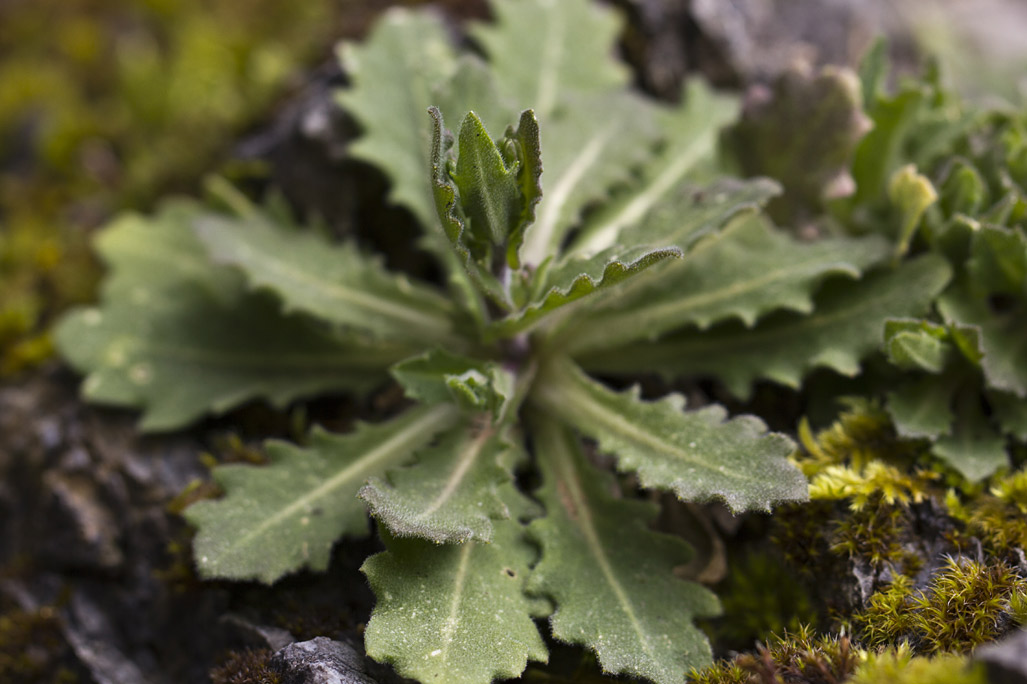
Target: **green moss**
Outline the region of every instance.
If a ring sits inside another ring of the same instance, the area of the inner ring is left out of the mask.
[[[981,644],[994,640],[1012,628],[1023,606],[1027,583],[1009,566],[1002,562],[982,563],[966,559],[949,559],[944,569],[933,577],[925,591],[913,591],[912,580],[905,576],[897,576],[889,587],[872,595],[868,608],[854,618],[862,641],[871,648],[908,642],[915,653],[967,652]]]
[[[876,571],[888,564],[895,571],[905,574],[912,574],[918,571],[923,562],[919,555],[907,549],[904,543],[914,536],[910,513],[906,506],[887,503],[883,494],[868,496],[868,503],[832,522],[833,530],[830,536],[830,547],[832,551],[850,558],[869,562]]]
[[[695,684],[763,684],[769,682],[780,682],[818,684],[837,684],[846,680],[854,672],[865,655],[853,647],[847,637],[817,636],[811,628],[805,626],[793,632],[788,632],[781,636],[773,636],[766,645],[760,645],[755,654],[742,654],[729,661],[722,661],[700,672],[693,672],[689,681]]]
[[[871,653],[858,667],[849,684],[986,684],[987,678],[983,667],[971,665],[966,657],[952,654],[941,654],[934,657],[914,656],[908,647],[901,647],[878,653]]]

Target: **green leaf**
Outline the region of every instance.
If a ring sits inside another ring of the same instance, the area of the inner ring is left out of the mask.
[[[463,341],[453,333],[452,305],[428,285],[411,283],[405,276],[388,272],[378,259],[362,253],[351,243],[333,244],[317,233],[306,231],[282,230],[258,214],[244,219],[204,217],[196,222],[197,233],[215,261],[239,268],[253,288],[266,288],[280,298],[286,312],[298,311],[310,314],[327,322],[366,332],[384,339],[427,341],[457,345]]]
[[[362,567],[378,600],[364,634],[368,656],[393,665],[401,675],[425,682],[445,682],[449,684],[488,684],[494,680],[519,676],[529,660],[547,661],[547,650],[532,618],[534,604],[523,592],[524,579],[537,552],[522,537],[522,527],[514,520],[497,522],[492,544],[472,542],[441,546],[425,540],[385,537],[387,551],[369,558]]]
[[[524,262],[537,266],[559,253],[567,237],[578,224],[584,211],[590,206],[602,204],[611,189],[631,182],[633,170],[651,160],[653,146],[659,138],[653,107],[639,98],[619,92],[577,97],[568,100],[568,105],[546,123],[541,132],[543,148],[545,152],[544,201],[540,204],[536,222],[527,231],[521,255]],[[637,244],[650,244],[647,239]]]
[[[1022,363],[1027,356],[1027,308],[1022,304],[1010,311],[999,315],[993,312],[986,298],[971,293],[971,286],[964,281],[952,286],[939,298],[938,307],[944,318],[951,323],[977,327],[980,332],[980,346],[983,356],[980,361],[986,382],[990,388],[1012,393],[1022,398],[1027,397],[1027,364]]]
[[[417,464],[388,472],[387,480],[372,478],[360,491],[360,496],[368,505],[370,512],[398,536],[414,536],[426,538],[438,543],[465,542],[471,540],[491,542],[493,537],[493,520],[509,518],[511,513],[500,497],[498,487],[513,480],[510,471],[513,446],[509,439],[488,424],[478,424],[458,428],[443,438],[439,444],[418,455]]]
[[[469,228],[465,237],[469,242],[491,244],[498,246],[505,245],[509,234],[518,227],[522,216],[521,198],[516,162],[509,167],[480,119],[471,111],[464,119],[458,136],[459,152],[452,176],[464,214],[468,218]]]
[[[369,531],[366,512],[356,494],[368,479],[408,460],[419,449],[456,422],[459,413],[450,405],[416,408],[380,425],[359,425],[354,432],[338,436],[316,428],[310,435],[310,447],[302,448],[283,442],[268,442],[269,466],[227,465],[214,469],[214,479],[227,493],[223,499],[197,502],[186,510],[186,519],[199,530],[192,545],[198,569],[204,577],[258,580],[269,584],[286,574],[304,568],[322,571],[327,568],[332,546],[341,536],[366,536]]]
[[[889,250],[886,241],[875,237],[860,239],[826,239],[811,243],[798,241],[781,231],[775,230],[762,215],[750,214],[738,218],[723,230],[702,240],[679,262],[668,265],[622,286],[578,323],[569,327],[568,334],[574,335],[569,347],[576,352],[597,349],[610,349],[641,339],[653,339],[691,324],[703,328],[730,318],[737,318],[751,327],[760,316],[776,309],[787,309],[807,313],[813,310],[812,294],[824,279],[835,274],[857,279],[867,267],[885,257]]]
[[[685,501],[723,500],[732,511],[769,510],[774,503],[807,498],[806,479],[785,459],[795,447],[790,440],[780,434],[767,434],[764,424],[752,415],[727,420],[724,408],[715,405],[688,412],[683,411],[684,399],[679,395],[671,395],[657,402],[641,401],[637,388],[617,394],[590,379],[567,359],[553,359],[541,373],[531,398],[538,407],[572,425],[586,436],[597,440],[602,451],[617,456],[619,469],[637,472],[643,487],[669,490]]]
[[[852,164],[852,173],[857,185],[856,193],[846,203],[850,208],[862,205],[872,205],[886,196],[887,180],[902,162],[902,144],[907,133],[919,114],[927,95],[926,88],[910,87],[891,97],[878,99],[872,113],[873,127],[862,139],[855,152]]]
[[[1027,236],[1021,228],[1006,228],[990,225],[983,225],[973,236],[970,259],[967,264],[967,271],[975,287],[981,288],[990,293],[998,293],[1027,296]]]
[[[681,251],[675,248],[658,249],[638,248],[622,251],[612,248],[604,252],[590,257],[573,257],[538,275],[543,285],[541,294],[523,310],[493,324],[489,332],[493,337],[511,337],[532,327],[541,320],[558,309],[578,300],[623,282],[662,261],[681,257]]]
[[[659,684],[676,684],[685,680],[690,668],[700,669],[711,662],[710,649],[704,635],[691,620],[717,614],[720,608],[715,596],[701,585],[676,578],[673,569],[686,563],[693,554],[681,539],[647,529],[659,509],[652,502],[612,497],[610,479],[586,464],[573,434],[552,420],[538,416],[533,425],[543,485],[537,496],[546,508],[546,516],[531,523],[529,533],[542,549],[542,558],[529,577],[528,590],[550,597],[558,608],[549,621],[556,640],[583,645],[594,651],[604,672],[642,677]]]
[[[939,197],[940,206],[946,216],[952,216],[958,213],[974,216],[978,215],[983,207],[988,203],[989,193],[984,179],[974,165],[965,159],[955,158],[949,162],[946,169],[942,173],[942,178],[940,182]]]
[[[616,57],[615,48],[621,24],[612,10],[585,0],[522,0],[515,2],[508,1],[492,3],[495,20],[493,24],[480,24],[472,28],[471,34],[488,55],[501,95],[524,108],[532,108],[545,127],[570,93],[597,93],[623,89],[629,82],[629,71]]]
[[[700,375],[718,377],[737,397],[748,398],[753,381],[762,378],[797,388],[806,373],[817,367],[827,367],[850,377],[858,373],[861,359],[880,348],[883,327],[887,319],[922,315],[950,279],[951,269],[945,260],[932,254],[901,264],[897,269],[867,274],[860,282],[828,282],[815,299],[815,309],[809,316],[785,312],[768,316],[752,330],[732,321],[703,332],[691,331],[653,343],[638,343],[615,350],[584,354],[579,359],[586,369],[603,373],[661,372],[670,376]]]
[[[1027,442],[1027,401],[1010,394],[999,392],[989,392],[987,396],[995,418],[1001,427],[1003,432],[1012,436],[1020,441]]]
[[[743,181],[726,177],[710,184],[681,186],[651,209],[642,220],[621,232],[618,241],[624,245],[635,245],[674,246],[687,250],[701,239],[720,230],[731,223],[731,219],[758,211],[772,198],[781,193],[781,187],[776,182],[763,178]]]
[[[650,160],[641,171],[639,179],[606,201],[602,207],[591,214],[569,249],[569,253],[588,255],[600,252],[619,243],[621,234],[637,225],[682,187],[684,181],[700,167],[711,160],[716,150],[717,135],[721,127],[731,121],[736,115],[737,105],[734,99],[715,94],[699,81],[692,81],[687,86],[683,103],[674,109],[657,110],[657,123],[667,137],[660,155]]]
[[[410,353],[408,347],[382,343],[371,346],[332,335],[303,317],[282,315],[278,303],[264,296],[246,293],[240,278],[230,270],[210,265],[190,226],[203,212],[197,205],[168,203],[153,219],[128,214],[101,232],[96,247],[111,269],[100,307],[75,311],[61,321],[54,332],[59,349],[72,366],[87,375],[82,391],[87,399],[100,403],[144,409],[140,427],[147,431],[170,430],[185,426],[207,413],[222,413],[252,399],[264,398],[281,407],[300,397],[328,391],[366,389],[380,382],[382,370]]]
[[[900,436],[910,438],[928,438],[933,439],[951,432],[954,416],[951,406],[956,388],[955,384],[951,379],[944,376],[925,376],[903,383],[894,391],[888,394],[886,406]]]
[[[339,50],[339,59],[353,83],[350,88],[338,92],[338,101],[364,129],[364,134],[349,146],[349,155],[376,165],[390,176],[392,202],[407,208],[427,227],[435,223],[435,207],[425,173],[430,168],[431,130],[423,114],[434,103],[434,89],[452,76],[458,67],[446,27],[438,16],[399,10],[386,12],[363,46],[344,42]]]
[[[1009,463],[1005,448],[1005,439],[990,426],[982,411],[978,396],[974,393],[966,393],[957,404],[956,419],[951,436],[939,438],[932,449],[933,453],[953,467],[969,480],[977,482],[991,475]]]
[[[486,296],[502,308],[509,310],[514,308],[508,290],[491,274],[487,250],[481,260],[474,254],[466,234],[467,222],[460,205],[456,186],[450,175],[451,162],[449,152],[452,145],[452,136],[444,127],[443,115],[438,108],[432,107],[428,110],[433,122],[433,132],[431,152],[431,167],[432,189],[437,216],[450,243],[449,255],[455,258],[457,265],[480,293]],[[478,312],[479,319],[484,320],[484,310]],[[472,301],[477,298],[473,295],[467,295],[467,300]]]
[[[507,248],[507,263],[510,268],[520,268],[520,252],[526,229],[536,221],[536,207],[542,197],[541,175],[543,170],[541,156],[540,128],[532,110],[526,110],[522,112],[517,130],[508,127],[504,142],[512,147],[520,164],[518,179],[522,208],[519,224],[509,237]]]
[[[514,395],[513,379],[510,373],[494,362],[487,362],[452,354],[443,350],[432,350],[421,355],[407,359],[393,366],[389,371],[403,387],[408,397],[426,403],[454,402],[469,411],[488,411],[497,419]]]
[[[924,213],[938,198],[937,192],[928,178],[918,173],[915,165],[910,164],[899,169],[891,177],[888,187],[889,200],[898,208],[901,218],[901,225],[899,230],[895,254],[897,258],[904,256],[908,251],[913,237]]]
[[[770,204],[769,211],[777,221],[789,224],[822,212],[825,200],[850,195],[856,189],[848,167],[857,144],[872,126],[863,111],[860,81],[851,70],[828,66],[815,73],[809,68],[793,68],[779,77],[766,97],[749,97],[739,123],[726,130],[722,138],[726,149],[737,161],[745,176],[769,176],[782,183],[785,193]]]
[[[918,369],[933,373],[940,373],[952,357],[953,347],[948,341],[948,332],[945,327],[925,321],[909,319],[894,319],[886,322],[884,328],[885,352],[890,362],[905,370]]]

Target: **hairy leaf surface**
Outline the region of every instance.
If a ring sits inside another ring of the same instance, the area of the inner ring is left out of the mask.
[[[522,108],[533,108],[545,128],[567,93],[592,93],[623,89],[628,83],[629,75],[625,65],[615,58],[615,47],[620,24],[613,11],[585,0],[522,0],[518,2],[495,2],[492,7],[497,19],[494,24],[480,24],[472,30],[472,35],[484,48],[489,57],[500,93]]]
[[[453,330],[452,304],[425,283],[413,284],[404,276],[388,272],[379,260],[361,252],[351,243],[333,244],[319,234],[307,231],[284,231],[259,215],[243,219],[203,218],[197,222],[197,233],[215,261],[239,268],[253,287],[269,289],[279,297],[286,312],[299,311],[313,315],[327,322],[366,332],[381,338],[459,344]]]
[[[523,538],[522,526],[514,520],[497,522],[492,544],[473,542],[441,546],[425,540],[386,537],[387,551],[369,558],[362,568],[378,600],[364,634],[368,654],[374,659],[392,664],[401,675],[425,682],[445,682],[455,684],[488,684],[494,680],[519,676],[529,660],[546,661],[548,652],[532,619],[533,603],[523,592],[524,579],[537,552]]]
[[[445,27],[437,16],[400,10],[387,11],[367,41],[361,46],[345,42],[340,48],[340,59],[354,86],[338,92],[338,100],[366,130],[350,147],[349,154],[356,158],[375,164],[388,173],[392,184],[391,197],[394,202],[409,209],[426,227],[435,223],[435,209],[426,170],[430,168],[431,130],[425,112],[434,102],[434,89],[451,77],[457,70],[457,59]]]
[[[589,257],[573,257],[539,274],[542,284],[542,293],[522,311],[499,321],[493,325],[490,332],[497,336],[507,337],[530,328],[542,318],[568,304],[618,284],[665,260],[681,257],[681,251],[675,248],[654,249],[638,248],[624,250],[612,249]]]
[[[700,167],[709,161],[715,151],[718,132],[737,113],[737,105],[734,99],[714,94],[709,88],[698,81],[692,81],[687,85],[683,103],[676,108],[657,111],[657,123],[666,136],[661,153],[651,158],[641,171],[639,179],[606,201],[602,208],[592,213],[571,245],[569,253],[594,254],[617,244],[622,233],[643,221],[666,200],[677,192],[688,190],[683,182]]]
[[[587,369],[609,373],[661,372],[671,376],[697,375],[718,377],[736,397],[748,398],[753,381],[763,378],[797,388],[806,373],[817,367],[827,367],[849,377],[858,373],[861,359],[881,346],[883,325],[890,318],[922,315],[950,279],[951,269],[943,258],[930,255],[901,264],[897,269],[869,274],[856,283],[843,281],[827,283],[815,299],[814,312],[808,315],[782,313],[769,316],[751,330],[738,323],[726,323],[704,332],[691,331],[656,342],[629,345],[614,352],[599,352],[582,355],[579,360]]]
[[[745,415],[728,421],[725,409],[716,405],[685,413],[683,396],[672,395],[655,402],[642,401],[636,388],[618,394],[589,378],[565,358],[551,361],[542,374],[532,397],[535,403],[551,415],[558,416],[586,436],[597,440],[602,451],[616,455],[619,469],[637,472],[643,487],[670,490],[686,501],[723,500],[732,511],[769,510],[774,503],[806,499],[807,493],[806,479],[786,459],[795,446],[780,434],[768,434],[765,425],[757,418]]]
[[[540,204],[535,223],[527,230],[521,258],[527,263],[538,266],[549,257],[558,253],[570,232],[577,226],[583,213],[590,205],[603,203],[610,189],[630,183],[633,171],[651,158],[651,148],[659,139],[654,107],[636,97],[621,92],[567,97],[567,104],[543,126],[541,133],[544,156],[544,201]],[[650,239],[636,244],[652,244]]]
[[[529,533],[542,548],[542,558],[530,574],[528,591],[549,596],[558,606],[550,621],[554,638],[593,649],[604,672],[637,676],[662,684],[682,683],[691,668],[702,668],[710,663],[710,648],[702,632],[691,623],[694,618],[715,615],[720,607],[714,595],[699,584],[683,581],[674,576],[674,568],[687,562],[692,554],[683,540],[647,529],[659,509],[651,502],[611,497],[609,477],[588,465],[579,449],[575,435],[551,419],[540,417],[533,421],[543,486],[537,495],[545,507],[546,515],[530,524]]]
[[[56,341],[69,362],[87,375],[82,392],[95,402],[143,409],[142,430],[170,430],[189,424],[207,413],[221,413],[252,399],[262,398],[281,406],[299,397],[332,390],[365,389],[380,382],[381,370],[409,353],[408,348],[385,343],[370,347],[329,334],[304,317],[282,315],[278,303],[264,296],[246,293],[240,278],[230,270],[210,265],[190,225],[202,212],[195,204],[170,204],[152,219],[126,215],[102,233],[96,246],[112,272],[105,285],[101,307],[74,312],[57,326]]]
[[[326,570],[332,546],[342,535],[365,536],[369,531],[366,510],[356,495],[367,479],[409,460],[413,454],[454,423],[459,414],[453,406],[441,405],[411,409],[397,418],[378,425],[360,425],[354,432],[339,436],[319,429],[312,432],[308,449],[281,442],[270,442],[267,449],[270,462],[268,466],[227,465],[214,469],[215,480],[226,492],[224,499],[198,502],[186,510],[186,518],[199,529],[193,543],[198,570],[203,576],[258,580],[269,584],[288,573],[304,568]]]
[[[511,472],[513,444],[499,431],[483,423],[455,429],[433,447],[419,454],[415,465],[390,471],[385,479],[374,477],[360,491],[360,496],[368,505],[370,512],[399,537],[415,536],[429,539],[437,543],[460,543],[472,540],[491,542],[493,535],[493,519],[510,518],[510,512],[500,497],[498,487],[512,480]]]
[[[826,277],[837,274],[857,279],[866,268],[887,256],[889,248],[885,240],[874,237],[863,239],[826,239],[811,243],[802,243],[775,229],[759,214],[751,214],[738,219],[722,231],[701,241],[682,260],[622,286],[600,308],[572,328],[574,339],[570,347],[576,351],[601,348],[611,349],[641,339],[653,339],[688,325],[695,325],[702,329],[729,318],[738,318],[747,326],[753,326],[759,316],[778,308],[808,313],[813,309],[813,293]]]

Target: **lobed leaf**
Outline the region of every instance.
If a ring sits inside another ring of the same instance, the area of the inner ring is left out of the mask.
[[[374,477],[360,491],[359,495],[368,505],[371,514],[387,526],[392,534],[403,537],[412,536],[426,538],[438,543],[460,543],[472,540],[491,542],[493,535],[493,520],[509,518],[511,514],[499,494],[499,486],[512,481],[512,452],[515,448],[506,436],[489,425],[479,424],[460,427],[448,434],[435,446],[419,454],[416,464],[389,472],[385,479]]]
[[[797,388],[805,374],[817,367],[827,367],[849,377],[858,373],[861,359],[881,347],[881,330],[889,318],[918,316],[926,311],[950,279],[951,268],[942,257],[927,255],[902,264],[896,269],[867,274],[860,282],[828,282],[816,297],[813,314],[803,315],[785,312],[768,316],[752,330],[734,322],[726,323],[704,332],[690,331],[655,342],[637,343],[613,350],[580,355],[580,361],[586,369],[604,373],[660,372],[669,376],[701,375],[719,377],[733,394],[741,398],[749,397],[752,383],[762,378]]]
[[[70,364],[87,375],[81,392],[96,403],[142,408],[141,430],[153,431],[181,428],[207,413],[222,413],[251,399],[264,398],[281,407],[302,396],[329,391],[366,389],[380,382],[382,370],[409,353],[408,347],[385,343],[372,346],[328,333],[304,317],[283,315],[277,303],[261,295],[247,294],[235,272],[209,264],[190,224],[204,213],[196,204],[166,204],[154,218],[125,215],[101,233],[96,247],[110,268],[100,307],[76,311],[61,321],[55,331],[56,342]]]
[[[659,138],[654,109],[641,99],[621,92],[604,93],[566,97],[566,105],[541,128],[541,142],[545,152],[544,201],[540,204],[535,223],[527,230],[520,257],[526,263],[537,267],[559,252],[588,207],[605,203],[610,189],[630,183],[633,171],[651,159],[653,146]]]
[[[568,249],[569,253],[587,255],[597,253],[621,243],[621,234],[638,225],[663,203],[688,186],[683,183],[714,156],[719,129],[735,117],[738,108],[734,99],[715,94],[698,80],[687,84],[682,104],[675,108],[655,111],[658,125],[665,136],[660,154],[651,157],[640,171],[638,179],[607,199],[601,208],[590,214]]]
[[[951,405],[957,388],[953,379],[945,376],[925,376],[904,382],[887,395],[886,407],[900,436],[910,438],[924,438],[935,439],[943,435],[950,434],[955,417]]]
[[[1027,365],[1022,362],[1027,356],[1027,305],[1021,301],[1009,311],[997,316],[985,296],[972,293],[970,284],[964,280],[957,283],[946,291],[938,300],[938,309],[948,322],[976,328],[979,332],[979,343],[983,355],[980,361],[986,383],[990,388],[1011,393],[1021,398],[1027,397]]]
[[[774,503],[805,499],[807,495],[806,479],[785,459],[795,447],[790,440],[780,434],[767,434],[765,425],[756,417],[745,416],[726,421],[726,410],[716,405],[684,413],[682,396],[672,395],[655,403],[640,400],[637,388],[621,393],[612,392],[588,377],[567,359],[553,359],[541,374],[531,399],[536,406],[570,424],[586,436],[597,440],[600,450],[616,456],[619,470],[637,472],[642,487],[670,490],[686,501],[723,500],[732,511],[769,510]]]
[[[204,216],[196,222],[197,233],[215,261],[239,268],[252,287],[270,290],[281,300],[285,312],[300,311],[330,323],[368,333],[376,337],[404,341],[425,341],[457,345],[463,341],[455,335],[452,304],[426,284],[413,284],[405,276],[388,272],[379,260],[362,253],[351,243],[333,244],[317,233],[306,231],[285,231],[258,215],[237,219]]]
[[[337,100],[365,128],[365,133],[349,147],[349,155],[376,165],[389,175],[391,183],[390,196],[393,202],[408,209],[427,227],[435,224],[435,208],[426,172],[430,167],[431,131],[423,114],[434,102],[434,89],[452,77],[457,69],[457,59],[445,27],[438,16],[392,9],[385,13],[363,45],[344,43],[339,47],[339,59],[353,83],[353,87],[338,92]]]
[[[774,228],[760,214],[746,214],[736,219],[720,232],[702,239],[679,263],[671,264],[624,285],[608,299],[573,326],[570,348],[575,352],[597,349],[612,349],[640,339],[653,339],[692,324],[702,329],[729,318],[738,318],[747,326],[752,326],[760,316],[776,309],[786,309],[806,313],[813,311],[813,293],[824,279],[835,274],[857,279],[866,268],[889,254],[888,242],[876,237],[858,239],[834,238],[805,244]]]
[[[487,53],[500,94],[524,108],[533,108],[545,127],[561,105],[566,94],[606,92],[625,89],[629,81],[629,74],[624,64],[616,58],[615,50],[620,24],[613,11],[585,0],[522,0],[492,3],[495,23],[476,25],[470,33]]]
[[[652,249],[642,247],[626,250],[611,249],[589,257],[573,257],[536,275],[542,285],[542,293],[521,311],[498,321],[491,326],[489,334],[495,337],[510,337],[530,329],[546,316],[571,303],[617,285],[662,261],[681,257],[681,251],[675,248]]]
[[[554,638],[593,649],[604,672],[642,677],[660,684],[676,684],[685,680],[691,668],[700,669],[711,662],[710,648],[703,633],[691,621],[696,618],[714,615],[720,611],[717,599],[710,591],[696,583],[683,581],[674,576],[675,567],[685,564],[692,554],[688,546],[679,538],[647,529],[659,508],[651,502],[612,497],[610,477],[587,465],[573,433],[553,420],[538,415],[532,422],[543,485],[536,495],[546,508],[545,516],[530,523],[529,534],[540,545],[542,557],[529,576],[528,591],[550,597],[558,607],[550,619]]]
[[[365,536],[369,531],[366,510],[356,494],[368,479],[402,463],[457,421],[458,413],[450,404],[411,409],[397,418],[378,425],[361,425],[353,432],[338,436],[319,429],[312,432],[308,449],[281,442],[268,442],[267,452],[271,462],[267,466],[227,465],[214,469],[214,480],[227,492],[223,499],[199,502],[186,509],[186,519],[198,529],[193,545],[198,571],[205,577],[258,580],[269,584],[288,573],[304,568],[322,571],[327,568],[332,546],[342,536]]]
[[[1004,437],[991,426],[983,413],[977,393],[966,393],[957,404],[956,418],[951,435],[940,437],[934,444],[932,452],[952,466],[970,481],[979,481],[993,474],[1000,468],[1008,465],[1009,461]]]
[[[378,599],[365,633],[366,653],[376,660],[392,664],[401,675],[425,682],[437,681],[455,684],[488,684],[495,679],[518,677],[529,660],[547,661],[547,649],[532,619],[534,604],[523,592],[524,579],[536,553],[522,538],[522,527],[512,519],[495,524],[494,539],[490,544],[474,542],[442,546],[420,539],[400,539],[384,535],[387,551],[371,557],[361,567]]]

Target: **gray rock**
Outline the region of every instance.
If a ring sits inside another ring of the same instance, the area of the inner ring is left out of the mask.
[[[277,652],[272,658],[270,666],[282,674],[282,684],[378,684],[376,680],[367,675],[363,655],[347,644],[324,637],[317,637],[309,641],[293,643]]]
[[[986,645],[976,650],[974,661],[985,665],[988,684],[1027,684],[1027,631],[1019,630],[1001,641],[996,643]]]

